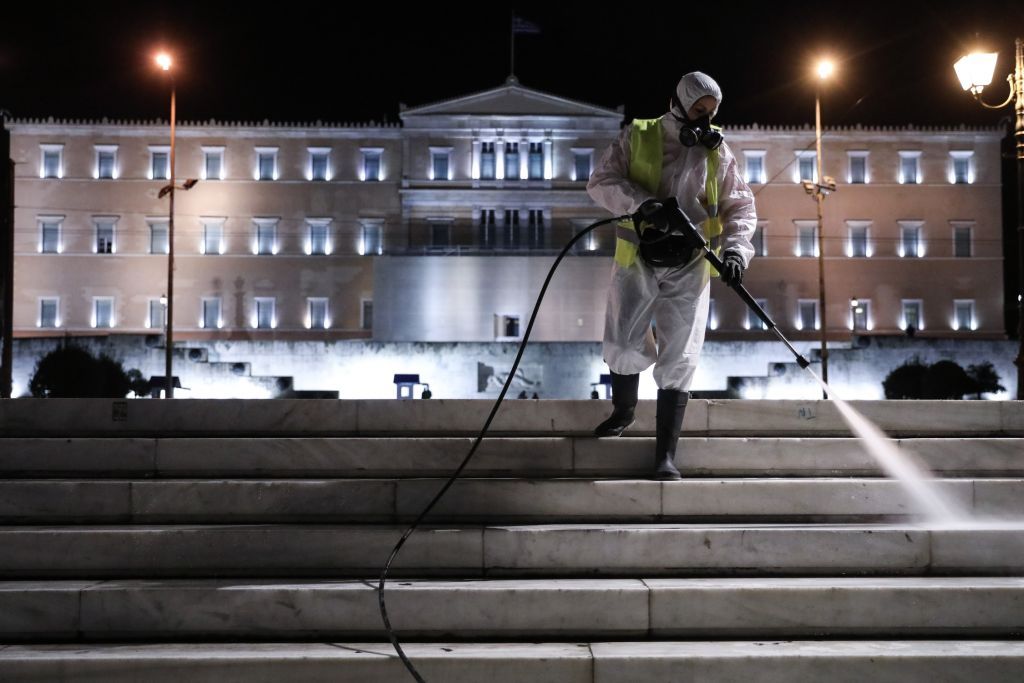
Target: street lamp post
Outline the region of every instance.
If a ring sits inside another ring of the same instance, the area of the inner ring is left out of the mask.
[[[169,194],[168,235],[168,264],[166,302],[166,341],[165,368],[166,398],[173,398],[173,306],[174,298],[173,287],[174,265],[174,211],[175,193],[176,189],[189,190],[197,183],[197,179],[187,179],[180,188],[176,186],[175,164],[176,98],[176,91],[171,58],[167,53],[161,53],[156,56],[156,62],[161,69],[169,73],[171,82],[170,125],[169,184],[159,190],[158,199]]]
[[[1016,115],[1014,132],[1017,166],[1017,214],[1018,266],[1017,274],[1018,336],[1019,344],[1017,357],[1014,362],[1017,368],[1017,400],[1024,400],[1024,43],[1018,37],[1015,41],[1015,64],[1013,73],[1007,76],[1010,89],[1007,99],[999,105],[989,105],[981,99],[983,88],[992,82],[997,57],[997,53],[972,53],[961,58],[955,63],[954,68],[964,90],[969,90],[978,102],[987,108],[998,109],[1007,106],[1013,101]]]
[[[817,238],[819,285],[819,306],[821,347],[822,381],[828,384],[828,361],[826,300],[824,255],[824,229],[823,220],[824,198],[830,192],[835,190],[835,184],[832,178],[824,176],[823,167],[820,92],[820,83],[832,75],[835,66],[828,60],[821,60],[817,65],[817,74],[819,79],[815,87],[815,123],[816,145],[816,177],[812,182],[807,179],[803,179],[805,190],[815,198],[817,210]],[[829,399],[828,391],[823,390],[823,399]]]
[[[167,299],[166,314],[165,377],[166,388],[165,393],[165,398],[173,398],[173,376],[172,372],[173,358],[173,310],[174,241],[175,153],[176,97],[174,77],[171,71],[172,61],[169,55],[162,53],[156,57],[156,61],[160,68],[169,73],[171,81],[169,174],[170,182],[166,189],[169,196],[168,241]]]

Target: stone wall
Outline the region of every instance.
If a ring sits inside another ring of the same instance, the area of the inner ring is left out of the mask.
[[[340,398],[390,398],[395,396],[394,374],[418,374],[437,398],[483,398],[496,396],[515,358],[517,343],[389,343],[364,341],[290,342],[215,341],[190,343],[175,350],[174,371],[185,388],[176,395],[194,398],[269,398],[287,391],[337,391]],[[964,367],[990,360],[1008,391],[994,398],[1016,396],[1015,341],[912,339],[904,337],[859,337],[842,347],[830,346],[829,382],[842,398],[884,399],[881,382],[890,371],[915,356],[928,363],[950,358]],[[707,342],[692,390],[722,392],[731,389],[742,398],[814,398],[821,391],[808,375],[796,369],[793,358],[781,343],[769,341]],[[586,399],[600,374],[609,372],[601,359],[601,344],[591,342],[541,342],[529,344],[509,396],[538,394],[539,398]],[[164,374],[164,350],[157,336],[128,335],[74,339],[94,353],[102,352],[122,362],[126,369],[138,368],[145,377]],[[14,396],[25,395],[36,361],[64,341],[59,338],[15,339]],[[641,377],[641,398],[654,398],[656,389],[649,370]],[[811,360],[817,361],[816,344],[801,341],[794,346]],[[811,367],[817,372],[821,364],[814,362]],[[417,387],[413,394],[418,397],[423,387]]]

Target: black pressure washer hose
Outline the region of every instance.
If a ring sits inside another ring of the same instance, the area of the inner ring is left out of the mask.
[[[390,641],[405,667],[418,683],[426,683],[404,651],[388,617],[385,599],[385,585],[391,565],[406,542],[433,508],[459,477],[472,458],[486,434],[504,399],[519,366],[544,296],[558,266],[577,241],[593,230],[606,224],[633,219],[629,214],[596,222],[585,228],[571,238],[554,261],[542,286],[510,372],[481,430],[465,458],[439,491],[404,532],[394,547],[384,566],[379,579],[378,598],[380,613]],[[722,261],[708,246],[707,242],[673,199],[664,202],[670,209],[670,232],[656,240],[643,240],[650,243],[665,239],[672,234],[682,234],[703,250],[703,257],[718,270],[722,270]],[[801,368],[806,368],[810,363],[795,350],[786,338],[781,334],[772,320],[741,284],[730,285],[759,317],[780,339],[795,356]]]

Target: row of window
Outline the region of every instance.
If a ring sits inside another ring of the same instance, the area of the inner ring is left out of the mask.
[[[118,145],[95,145],[95,161],[92,176],[97,179],[118,179],[122,173],[118,159]],[[305,179],[312,181],[328,181],[333,179],[334,173],[330,148],[309,147]],[[384,181],[383,148],[364,147],[359,149],[361,156],[357,175],[360,181]],[[254,180],[268,181],[279,180],[278,147],[255,147]],[[224,180],[225,148],[221,146],[202,146],[203,159],[199,177],[204,180]],[[41,145],[40,178],[64,178],[63,145]],[[170,146],[155,146],[149,146],[148,179],[168,179],[170,174]]]
[[[899,236],[895,246],[895,255],[905,258],[925,257],[926,253],[926,245],[922,221],[899,221]],[[844,247],[845,255],[852,258],[864,258],[876,255],[876,244],[871,238],[871,221],[847,221],[847,234]],[[818,229],[816,221],[796,221],[797,237],[793,255],[800,257],[815,257],[819,256],[818,239]],[[964,223],[952,223],[952,256],[958,258],[969,258],[973,256],[973,225]],[[760,225],[752,240],[756,255],[761,256],[769,255],[766,245],[766,230]]]
[[[490,142],[474,143],[473,178],[487,180],[543,180],[552,178],[550,150],[545,150],[546,142]],[[309,147],[305,179],[313,181],[329,181],[335,176],[329,147]],[[947,178],[953,184],[968,184],[974,181],[973,150],[950,151]],[[95,145],[94,178],[115,180],[120,174],[117,145]],[[895,179],[901,184],[915,184],[923,182],[921,167],[922,152],[915,150],[898,151],[899,163]],[[254,180],[279,180],[278,147],[255,147]],[[383,149],[363,147],[357,175],[363,181],[384,180]],[[203,160],[199,178],[206,180],[224,180],[224,146],[202,146]],[[40,178],[63,178],[63,144],[41,145]],[[846,182],[856,184],[870,183],[869,151],[853,150],[847,152]],[[431,158],[428,176],[431,180],[453,180],[452,147],[430,147]],[[745,178],[750,185],[766,183],[765,150],[744,150]],[[150,159],[147,174],[148,179],[166,179],[170,176],[169,146],[149,146]],[[795,152],[796,157],[792,175],[792,181],[817,180],[816,155],[814,151],[800,150]],[[573,148],[572,153],[571,181],[589,180],[593,165],[593,148]]]
[[[251,253],[258,255],[274,255],[280,253],[278,218],[254,218],[250,242]],[[335,246],[330,227],[331,219],[307,219],[302,248],[307,255],[332,255]],[[201,233],[197,247],[199,253],[210,255],[225,254],[226,244],[224,226],[227,218],[219,217],[200,218]],[[64,253],[63,216],[39,216],[38,220],[39,228],[38,253]],[[94,231],[93,252],[99,254],[117,254],[117,217],[102,216],[93,218]],[[382,229],[383,219],[366,219],[359,230],[356,250],[361,255],[383,254]],[[169,225],[166,219],[147,220],[149,235],[149,254],[166,254],[169,250],[168,243]]]
[[[254,329],[276,329],[278,325],[276,297],[255,297],[251,311],[250,325]],[[310,297],[306,299],[305,329],[330,329],[332,324],[328,297]],[[978,326],[975,310],[975,301],[970,299],[956,299],[953,303],[950,325],[953,330],[976,330]],[[820,330],[819,300],[803,299],[798,301],[792,325],[798,330]],[[900,329],[919,331],[925,329],[922,299],[903,299],[901,303],[901,313],[898,325]],[[93,297],[91,327],[111,329],[116,327],[114,297]],[[220,297],[203,297],[201,303],[198,325],[201,329],[223,329],[222,303]],[[869,300],[852,300],[847,323],[851,331],[871,331],[875,325]],[[61,328],[60,297],[44,297],[39,299],[39,314],[37,325],[42,328]],[[165,299],[151,298],[148,303],[144,326],[149,329],[162,330],[166,322],[166,303]],[[519,336],[519,316],[504,315],[496,317],[496,336],[503,338],[515,338]],[[742,326],[749,330],[768,330],[767,325],[749,308]],[[372,328],[372,300],[364,299],[361,303],[361,328],[367,330]],[[707,326],[712,330],[719,329],[720,322],[714,298],[710,303]],[[766,312],[769,308],[768,299],[757,299],[758,303]]]
[[[949,151],[947,170],[947,182],[954,184],[969,184],[974,182],[975,174],[973,159],[974,152],[970,150]],[[921,167],[922,152],[917,150],[899,150],[899,163],[896,172],[896,181],[902,184],[918,184],[924,182]],[[871,182],[868,151],[860,150],[847,151],[846,182],[853,184],[865,184]],[[745,163],[744,173],[747,184],[762,184],[768,182],[765,164],[766,150],[745,150],[743,154]],[[796,158],[793,166],[792,181],[798,183],[808,180],[818,183],[816,155],[815,151],[800,150],[795,152]]]
[[[477,220],[477,248],[547,248],[548,233],[543,209],[507,209],[502,212],[495,209],[482,209]],[[280,252],[278,218],[254,218],[250,251],[257,255],[274,255]],[[304,252],[309,255],[331,255],[335,247],[329,219],[307,219],[304,240]],[[895,252],[900,257],[925,257],[926,249],[922,221],[901,221]],[[197,246],[199,253],[211,255],[225,254],[226,248],[224,229],[226,218],[200,218],[201,236]],[[866,221],[848,221],[845,251],[848,257],[870,257],[875,255],[875,245],[870,237],[871,223]],[[38,253],[63,253],[62,217],[39,217]],[[93,253],[112,254],[117,252],[117,217],[94,217]],[[383,254],[383,220],[366,220],[359,230],[356,252],[362,255]],[[793,255],[800,257],[814,257],[818,255],[817,226],[815,221],[796,221],[797,237]],[[967,258],[972,256],[973,228],[970,224],[952,224],[953,257]],[[168,252],[168,223],[164,220],[149,221],[149,253],[163,254]],[[452,219],[428,220],[430,247],[447,247],[451,245]],[[768,256],[766,230],[762,223],[752,240],[756,256]]]
[[[488,180],[542,180],[551,178],[550,152],[545,152],[543,142],[523,143],[523,153],[518,142],[507,142],[495,152],[495,142],[482,142],[474,160],[474,178]],[[330,148],[310,147],[307,151],[306,179],[312,181],[331,181],[335,175]],[[97,179],[118,179],[121,174],[117,145],[95,145],[93,177]],[[278,180],[280,176],[277,147],[255,147],[254,180]],[[361,159],[357,174],[361,181],[379,181],[384,179],[383,148],[360,148]],[[202,180],[224,180],[225,147],[202,146],[203,160],[199,175]],[[63,145],[41,145],[40,178],[64,178]],[[431,180],[453,180],[452,147],[430,147],[431,158],[428,176]],[[147,173],[148,179],[168,179],[170,172],[170,148],[166,146],[149,146],[149,162]],[[593,149],[572,149],[571,181],[587,181],[592,174]]]
[[[949,324],[952,330],[976,330],[978,326],[975,310],[975,301],[970,299],[955,299],[953,303]],[[792,322],[796,330],[820,330],[819,300],[814,299],[802,299],[798,301]],[[876,325],[871,312],[871,301],[863,299],[853,299],[851,303],[846,326],[853,331],[872,331]],[[919,299],[903,299],[901,303],[901,312],[897,327],[910,331],[919,331],[925,328],[923,312],[923,301]],[[751,309],[747,309],[743,323],[744,328],[750,330],[768,330],[767,326]],[[719,328],[720,323],[714,299],[710,303],[708,328],[714,330]],[[768,313],[768,299],[756,299],[757,303]]]
[[[275,297],[256,297],[253,302],[250,321],[251,327],[255,329],[275,329],[278,325]],[[306,329],[330,329],[332,325],[329,302],[325,297],[307,297],[304,325]],[[90,325],[94,328],[113,329],[118,325],[115,315],[115,297],[93,297]],[[222,303],[220,297],[203,297],[200,303],[200,316],[197,323],[200,328],[214,330],[223,328]],[[41,297],[39,301],[39,314],[36,325],[41,328],[61,328],[60,297]],[[146,316],[143,324],[146,329],[162,330],[166,323],[166,298],[150,298],[147,303]],[[372,329],[372,300],[364,299],[361,303],[361,329]]]

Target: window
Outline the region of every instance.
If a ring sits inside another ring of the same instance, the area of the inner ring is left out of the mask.
[[[256,180],[265,181],[277,180],[278,176],[277,160],[278,154],[278,148],[274,147],[256,147],[257,164],[255,178]]]
[[[798,314],[796,326],[798,330],[816,330],[820,329],[820,321],[818,313],[819,307],[819,301],[810,299],[800,299],[798,302]]]
[[[972,234],[973,230],[971,226],[953,226],[953,255],[957,258],[970,258],[972,255]]]
[[[312,255],[326,255],[331,253],[331,246],[329,242],[329,221],[325,220],[309,220],[307,224],[308,226],[308,237],[306,253]]]
[[[708,315],[706,324],[708,330],[716,330],[718,327],[718,323],[716,302],[714,298],[710,298],[709,301]]]
[[[744,150],[745,166],[745,181],[749,184],[762,184],[766,182],[765,159],[766,151],[760,150]]]
[[[383,179],[382,164],[382,158],[383,150],[375,148],[365,148],[361,150],[362,156],[362,169],[361,180],[366,181],[379,181]]]
[[[977,329],[975,318],[975,304],[974,300],[954,300],[954,329],[959,330],[972,330]]]
[[[767,255],[765,243],[766,241],[765,231],[767,227],[767,222],[759,221],[753,235],[751,237],[751,242],[756,256],[763,256]]]
[[[921,237],[921,228],[919,224],[900,222],[900,242],[898,252],[899,256],[904,257],[910,257],[914,258],[923,256],[923,247]]]
[[[847,256],[854,258],[863,258],[869,256],[868,234],[869,230],[868,224],[848,221],[848,233]]]
[[[797,223],[797,243],[796,256],[803,257],[818,257],[817,231],[817,227],[816,223],[805,223],[803,224]]]
[[[546,235],[543,211],[540,209],[529,209],[528,214],[529,238],[530,248],[535,249],[543,249],[546,245]]]
[[[328,311],[328,298],[307,298],[307,327],[313,329],[326,329],[330,327]]]
[[[517,314],[497,314],[495,317],[495,336],[497,340],[513,340],[521,338],[520,321],[520,316]]]
[[[910,300],[904,299],[901,303],[902,312],[901,329],[908,330],[911,328],[916,331],[923,329],[922,300]]]
[[[96,145],[96,172],[95,177],[98,179],[113,179],[117,178],[116,157],[118,147],[115,145]]]
[[[202,253],[208,255],[216,255],[224,253],[223,227],[224,223],[224,219],[201,219],[203,228],[203,234]]]
[[[203,167],[201,177],[204,180],[223,180],[224,162],[224,147],[202,147],[204,156]]]
[[[372,299],[361,299],[361,312],[360,329],[365,330],[372,330],[373,312],[373,303]]]
[[[768,326],[751,308],[747,308],[746,330],[767,330]],[[768,312],[767,303],[767,299],[756,299],[756,303],[767,313]]]
[[[868,151],[848,151],[848,181],[853,184],[865,184],[869,182],[868,173]]]
[[[95,221],[95,234],[94,253],[101,254],[111,254],[115,253],[114,237],[115,225],[115,219],[109,218],[97,218]]]
[[[973,151],[950,151],[950,182],[954,184],[967,184],[974,182],[972,163]]]
[[[593,150],[589,149],[572,149],[573,159],[573,181],[582,182],[588,181],[592,172],[592,166]]]
[[[512,249],[517,249],[521,247],[522,243],[522,238],[519,221],[519,211],[516,209],[505,209],[504,228],[504,247]]]
[[[40,178],[56,178],[58,179],[63,177],[63,145],[41,145],[41,153]]]
[[[220,329],[222,326],[221,307],[221,299],[217,297],[202,298],[202,312],[201,327],[205,329]]]
[[[870,301],[862,299],[851,299],[850,329],[854,331],[866,331],[872,329],[870,314]]]
[[[63,217],[39,217],[40,236],[39,253],[62,253],[62,247],[61,232]]]
[[[532,180],[544,179],[544,162],[543,143],[539,142],[529,142],[528,172],[528,178]]]
[[[446,219],[437,219],[428,221],[430,229],[430,247],[436,249],[448,248],[450,244],[450,235],[451,221]]]
[[[480,178],[486,180],[491,180],[495,179],[496,175],[495,146],[495,142],[485,142],[481,144],[480,169]]]
[[[480,248],[485,249],[493,249],[495,246],[495,209],[481,209],[478,225],[478,238],[477,243]]]
[[[379,255],[383,253],[382,244],[382,226],[380,221],[364,221],[362,227],[362,233],[360,251],[360,255]]]
[[[165,146],[153,146],[149,147],[150,155],[149,179],[169,179],[170,168],[169,157],[169,147]]]
[[[255,302],[256,313],[253,327],[260,329],[271,329],[276,328],[277,324],[275,309],[275,299],[271,297],[256,297]]]
[[[519,142],[505,142],[505,160],[504,179],[515,180],[520,179],[520,165]]]
[[[149,250],[149,254],[167,254],[169,251],[169,244],[168,240],[169,230],[169,225],[167,221],[152,219],[148,221],[148,226],[150,231]]]
[[[112,328],[114,324],[113,307],[114,299],[111,297],[94,297],[93,302],[93,328]]]
[[[795,153],[797,158],[796,171],[794,182],[800,183],[804,181],[808,181],[817,182],[817,160],[815,151],[802,150]]]
[[[921,182],[920,165],[921,151],[899,151],[900,164],[899,173],[899,182],[903,184],[917,184]]]
[[[166,303],[160,299],[152,298],[148,300],[148,313],[146,323],[146,328],[162,330],[165,325]]]
[[[39,299],[39,318],[38,327],[45,328],[56,328],[60,327],[59,310],[59,298],[48,298]]]
[[[431,147],[431,159],[430,180],[451,180],[451,148],[435,148]]]
[[[312,147],[308,148],[309,160],[309,173],[308,177],[310,181],[326,181],[331,180],[331,175],[329,159],[330,159],[330,148]]]
[[[255,235],[254,254],[261,255],[273,255],[278,252],[277,233],[277,219],[254,219],[255,231]]]

